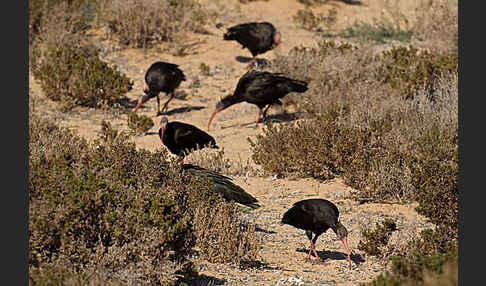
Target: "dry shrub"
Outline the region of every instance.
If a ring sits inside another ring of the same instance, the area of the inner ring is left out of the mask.
[[[255,225],[246,223],[239,215],[238,206],[234,203],[227,203],[223,201],[198,200],[199,206],[195,211],[194,220],[194,225],[200,257],[214,263],[225,263],[230,262],[238,264],[255,261],[259,258],[258,255],[262,244],[262,240],[255,230]]]
[[[327,30],[331,30],[336,23],[337,19],[337,11],[334,7],[328,10],[328,15],[326,16],[322,13],[314,14],[312,10],[308,8],[305,9],[297,10],[297,14],[293,16],[293,21],[306,30],[313,31],[322,31],[322,26]]]
[[[45,42],[56,43],[67,34],[74,34],[82,31],[88,28],[95,15],[96,1],[88,0],[72,0],[68,1],[58,0],[29,0],[29,39],[31,43],[39,37]]]
[[[386,219],[380,224],[376,223],[375,229],[372,230],[367,228],[360,233],[364,240],[360,240],[358,245],[358,249],[370,255],[377,256],[382,256],[382,252],[381,248],[387,245],[392,232],[396,230],[396,226],[395,222],[391,219]]]
[[[308,113],[313,116],[326,113],[330,110],[353,101],[360,101],[364,97],[376,91],[380,92],[375,97],[386,95],[386,89],[376,81],[379,62],[373,60],[373,51],[367,47],[358,48],[346,43],[338,43],[334,41],[319,41],[316,48],[300,47],[295,47],[286,55],[280,55],[272,62],[270,69],[275,72],[282,72],[290,77],[309,82],[309,90],[303,94],[290,94],[282,99],[285,104],[294,104],[298,111]],[[362,92],[368,93],[363,96]]]
[[[199,31],[205,23],[207,16],[204,9],[197,1],[189,0],[109,0],[103,7],[102,13],[103,21],[107,23],[111,34],[116,36],[121,44],[131,47],[140,48],[149,48],[159,43],[166,42],[177,42],[181,44],[183,40],[185,32],[192,31]]]
[[[298,110],[314,115],[318,115],[342,105],[362,105],[364,100],[371,102],[381,101],[396,96],[411,99],[418,89],[427,88],[430,93],[434,93],[434,84],[438,78],[448,74],[458,74],[458,53],[443,54],[420,51],[413,47],[396,47],[377,54],[372,45],[365,45],[358,47],[345,43],[337,43],[333,41],[321,41],[316,48],[296,47],[291,50],[288,55],[279,56],[272,62],[270,69],[275,72],[281,72],[293,78],[309,81],[309,90],[303,94],[290,94],[283,99],[285,104],[294,104]]]
[[[195,242],[204,243],[208,236],[197,237],[203,226],[212,235],[210,239],[221,237],[237,237],[238,241],[219,239],[218,246],[227,250],[226,255],[235,250],[234,255],[227,256],[225,262],[254,258],[258,252],[259,246],[252,225],[245,229],[231,227],[227,224],[238,226],[242,224],[234,204],[229,204],[213,191],[207,182],[183,173],[177,164],[168,160],[169,156],[165,150],[157,151],[137,150],[133,142],[128,142],[129,134],[114,129],[103,120],[99,138],[91,143],[51,121],[32,113],[30,117],[29,140],[29,270],[36,284],[55,283],[78,285],[92,281],[92,273],[97,273],[102,284],[127,284],[148,285],[172,283],[180,276],[191,277],[196,272],[188,257],[194,253]],[[200,221],[200,213],[206,213],[204,226]],[[201,247],[202,256],[208,253],[207,247]],[[214,225],[206,221],[222,221]]]
[[[250,143],[255,163],[260,164],[266,172],[278,174],[282,176],[305,177],[309,176],[321,179],[329,179],[341,175],[347,184],[358,190],[354,195],[358,199],[381,201],[386,200],[404,202],[416,199],[415,194],[424,189],[424,180],[429,180],[433,172],[437,177],[431,177],[446,183],[447,189],[442,192],[448,192],[456,187],[454,177],[455,166],[452,159],[439,166],[433,165],[438,150],[444,150],[442,156],[453,156],[458,144],[452,139],[457,137],[458,116],[457,101],[458,96],[457,75],[449,74],[435,82],[432,95],[436,98],[435,102],[430,100],[430,91],[424,87],[415,93],[413,100],[404,100],[397,97],[365,97],[359,102],[352,102],[333,109],[313,120],[305,120],[297,123],[277,126],[270,125]],[[437,138],[433,130],[439,130],[445,140],[427,140],[424,146],[416,143],[424,141],[420,138]],[[427,193],[442,193],[437,189],[430,187]],[[435,172],[447,166],[452,166],[448,171]]]
[[[103,126],[104,134],[94,145],[47,120],[31,115],[30,122],[29,163],[29,263],[31,271],[42,268],[45,264],[63,265],[82,275],[87,269],[99,266],[116,278],[128,283],[135,281],[152,284],[175,279],[174,272],[178,269],[186,269],[195,239],[186,210],[179,202],[185,200],[181,197],[199,186],[187,184],[184,178],[168,164],[166,152],[136,151],[134,143],[126,143],[126,135],[117,133],[105,122]],[[144,270],[132,272],[129,276],[123,276],[123,271],[130,268]]]
[[[136,113],[132,112],[128,115],[127,121],[128,127],[131,129],[132,133],[137,135],[142,134],[146,132],[151,129],[154,125],[154,124],[153,120],[149,117],[144,115],[137,115]]]
[[[442,54],[432,53],[425,51],[420,52],[414,47],[407,48],[403,47],[398,47],[388,51],[384,51],[382,56],[378,59],[384,63],[378,70],[378,75],[383,79],[383,83],[388,84],[406,98],[411,98],[416,90],[424,85],[426,89],[431,89],[437,78],[444,74],[458,72],[458,53]]]
[[[70,109],[77,105],[86,106],[97,108],[103,106],[111,106],[133,87],[133,82],[124,74],[118,71],[116,67],[111,67],[105,62],[99,58],[95,49],[90,45],[79,45],[79,41],[74,43],[49,48],[35,59],[41,61],[33,66],[33,74],[35,79],[39,81],[42,88],[47,97],[55,101],[62,101],[65,108]]]
[[[440,51],[444,53],[449,53],[453,52],[457,53],[458,49],[458,1],[450,0],[439,0],[437,1],[423,1],[421,7],[416,11],[419,11],[419,15],[413,27],[414,35],[417,40],[417,44],[432,51]]]

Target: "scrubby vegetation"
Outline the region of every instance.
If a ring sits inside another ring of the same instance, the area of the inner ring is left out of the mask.
[[[128,115],[127,124],[128,126],[131,130],[133,134],[138,135],[142,134],[146,132],[151,129],[154,125],[154,124],[153,120],[149,117],[144,115],[137,115],[137,114],[133,112]]]
[[[340,177],[355,190],[353,198],[362,202],[418,203],[417,212],[428,218],[436,227],[425,230],[391,255],[382,251],[396,225],[387,220],[373,230],[367,229],[362,232],[358,249],[368,254],[391,258],[389,269],[366,285],[457,285],[458,227],[458,87],[457,2],[442,0],[425,2],[415,23],[409,23],[398,14],[397,23],[384,18],[370,23],[359,22],[335,34],[349,42],[319,41],[316,48],[296,47],[287,54],[276,54],[276,59],[264,68],[309,82],[309,90],[303,94],[291,94],[283,99],[285,106],[293,105],[304,120],[286,124],[269,125],[250,143],[253,162],[260,165],[265,173],[285,177],[311,177],[322,180]],[[242,218],[239,208],[212,192],[206,181],[183,173],[164,151],[149,152],[129,143],[129,136],[148,131],[154,124],[150,118],[131,113],[126,121],[132,133],[118,132],[106,122],[102,123],[100,137],[92,143],[31,110],[29,120],[29,274],[32,285],[170,285],[198,275],[193,256],[215,263],[242,264],[260,259],[259,253],[262,243],[253,223]],[[199,1],[126,0],[110,1],[73,0],[67,1],[29,0],[29,67],[48,98],[60,101],[69,109],[77,105],[96,107],[112,106],[134,85],[130,79],[102,59],[98,47],[91,43],[86,31],[95,26],[107,28],[107,36],[124,47],[149,48],[162,44],[178,45],[179,51],[186,51],[186,32],[201,32],[212,16]],[[204,150],[187,156],[186,161],[227,175],[254,176],[259,172],[248,162],[226,159],[223,150],[211,151]],[[308,7],[298,11],[293,20],[302,28],[318,33],[331,31],[338,19],[337,9],[330,9],[327,14],[316,14]],[[198,67],[201,75],[212,76],[210,65],[202,61]],[[320,5],[331,0],[298,0],[307,6]],[[200,81],[195,78],[188,88],[200,88]],[[244,4],[258,0],[239,0]]]
[[[328,14],[327,16],[322,13],[314,14],[311,9],[307,8],[307,9],[298,10],[296,15],[293,16],[293,20],[300,26],[305,29],[311,31],[320,31],[324,29],[329,31],[334,26],[337,20],[337,10],[334,8],[328,10]]]
[[[182,45],[181,39],[186,31],[198,31],[205,23],[208,17],[204,9],[197,1],[191,0],[179,0],[175,1],[157,0],[121,0],[117,1],[107,1],[103,7],[102,12],[103,20],[107,23],[111,33],[117,37],[121,44],[129,47],[144,48],[148,48],[152,47],[156,44],[164,42],[177,42]]]
[[[387,245],[392,232],[396,230],[396,223],[391,219],[386,219],[380,224],[376,223],[375,229],[365,229],[360,233],[364,240],[361,240],[358,245],[358,249],[363,251],[367,254],[375,256],[381,256],[382,252],[381,247]]]
[[[458,168],[458,90],[457,86],[458,62],[456,43],[445,44],[440,49],[430,50],[420,49],[412,45],[396,46],[377,52],[374,43],[351,44],[322,41],[316,48],[296,47],[286,55],[278,55],[268,70],[283,73],[291,77],[309,81],[309,89],[305,94],[289,95],[283,100],[286,105],[292,105],[303,114],[304,119],[294,123],[277,125],[268,124],[262,133],[250,142],[254,161],[262,166],[267,174],[276,174],[282,177],[312,177],[325,180],[338,176],[358,191],[352,194],[355,199],[365,201],[405,203],[414,201],[418,202],[417,212],[427,217],[437,227],[425,231],[409,242],[407,250],[392,256],[391,271],[375,279],[370,285],[389,285],[424,284],[427,277],[441,274],[445,265],[454,265],[457,255],[458,223],[457,219],[458,186],[457,182]],[[371,255],[381,255],[380,247],[386,245],[390,230],[384,225],[373,231],[369,230],[362,234],[360,249]],[[419,37],[425,31],[417,29],[413,37]],[[451,19],[450,13],[443,12],[440,17]],[[446,37],[452,37],[455,33],[451,32]]]
[[[126,284],[151,284],[170,283],[177,278],[176,272],[188,278],[196,272],[189,258],[197,245],[202,256],[220,261],[222,257],[216,256],[209,241],[218,241],[218,248],[227,246],[224,261],[239,262],[246,259],[256,259],[259,249],[259,240],[250,223],[241,221],[233,203],[227,203],[201,180],[181,173],[178,167],[169,161],[166,151],[150,152],[136,149],[134,144],[127,141],[128,135],[113,129],[108,122],[103,122],[100,137],[92,144],[53,122],[31,113],[29,131],[29,264],[31,279],[38,284],[72,281],[77,281],[81,284],[94,278],[90,274],[97,273],[97,280]],[[238,240],[226,241],[219,237],[233,237]],[[223,222],[219,224],[207,224],[207,220]],[[220,205],[214,210],[209,202]],[[199,204],[203,197],[208,205]],[[229,229],[228,222],[233,226]]]
[[[96,108],[102,106],[111,106],[120,99],[132,88],[133,82],[126,76],[118,71],[115,67],[111,67],[97,56],[96,51],[83,46],[66,44],[58,47],[50,47],[42,56],[41,62],[33,66],[33,75],[39,81],[41,86],[47,97],[55,101],[61,101],[68,109],[78,105],[92,107]]]
[[[394,40],[405,42],[410,42],[412,37],[413,31],[412,29],[403,29],[398,25],[389,21],[385,20],[379,20],[375,19],[373,24],[357,22],[352,26],[347,28],[339,33],[339,35],[345,38],[353,38],[361,40],[370,40],[375,41],[381,43],[386,43],[387,41]]]

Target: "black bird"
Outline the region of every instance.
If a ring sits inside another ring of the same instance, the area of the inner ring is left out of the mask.
[[[274,48],[281,43],[280,34],[272,24],[268,22],[251,22],[241,24],[228,28],[226,33],[223,35],[224,40],[235,40],[243,46],[242,48],[248,48],[252,55],[252,60],[250,64],[251,66],[256,60],[256,56]]]
[[[315,250],[315,244],[319,236],[330,228],[331,228],[342,241],[347,252],[350,269],[351,267],[350,251],[348,247],[347,238],[348,233],[345,227],[338,221],[339,212],[335,204],[325,199],[307,199],[296,202],[289,210],[285,212],[280,223],[291,225],[299,229],[305,230],[305,233],[310,241],[310,249],[306,259],[309,260],[312,250],[318,261],[321,261]],[[313,239],[312,238],[313,232],[315,235]]]
[[[259,207],[258,200],[248,193],[242,188],[232,182],[232,179],[216,172],[194,165],[190,164],[183,164],[182,169],[192,175],[197,176],[203,179],[208,179],[212,184],[214,188],[214,192],[219,194],[227,201],[234,201],[238,203],[249,207],[255,209]]]
[[[256,122],[258,124],[262,118],[265,119],[266,113],[272,104],[282,105],[282,103],[279,99],[291,92],[297,92],[302,93],[308,90],[307,83],[306,82],[293,79],[282,76],[282,74],[252,70],[245,73],[239,80],[234,93],[226,96],[219,101],[216,105],[216,107],[209,120],[208,125],[208,130],[213,119],[216,114],[234,104],[242,102],[246,102],[257,105],[260,110]],[[267,105],[268,105],[264,111],[261,110]]]
[[[168,148],[170,152],[178,156],[182,159],[190,152],[196,149],[200,149],[207,147],[218,149],[219,148],[216,144],[215,139],[210,135],[204,131],[192,125],[186,123],[174,121],[169,123],[167,118],[163,117],[161,120],[161,126],[158,132],[160,138],[163,144]]]
[[[157,116],[166,110],[169,102],[174,98],[174,90],[179,86],[181,82],[186,80],[185,76],[182,70],[179,69],[177,64],[168,63],[159,61],[152,64],[147,71],[145,75],[145,81],[148,88],[144,90],[144,94],[141,95],[136,106],[132,111],[135,112],[147,101],[151,98],[156,97],[157,99]],[[160,102],[159,93],[163,92],[171,96],[165,103],[161,112],[160,109]]]

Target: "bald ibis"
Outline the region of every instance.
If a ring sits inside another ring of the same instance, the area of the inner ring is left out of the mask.
[[[351,268],[350,252],[348,247],[347,238],[348,233],[346,229],[338,219],[339,212],[335,204],[325,199],[306,199],[294,203],[292,207],[284,213],[280,224],[287,224],[303,230],[310,241],[310,250],[305,260],[310,260],[311,251],[313,251],[318,261],[321,261],[315,250],[315,244],[319,236],[330,228],[335,232],[339,239],[341,239],[347,252],[347,258],[349,262],[349,267]],[[314,238],[311,237],[315,234]]]
[[[258,200],[248,193],[241,187],[233,183],[231,178],[218,173],[195,165],[189,164],[183,164],[182,167],[183,170],[192,175],[203,179],[207,179],[211,183],[214,188],[214,192],[219,194],[227,201],[234,201],[239,204],[247,206],[253,209],[260,207]]]
[[[224,40],[234,40],[241,44],[243,48],[248,48],[252,55],[252,60],[250,64],[251,65],[255,63],[257,55],[262,54],[274,48],[279,45],[281,41],[280,33],[270,22],[251,22],[241,24],[228,28],[226,33],[223,35]]]
[[[181,83],[181,82],[186,80],[185,76],[182,70],[179,69],[177,64],[158,61],[153,63],[148,69],[145,75],[145,81],[148,88],[144,90],[144,94],[141,95],[136,106],[131,112],[135,112],[147,101],[151,98],[156,97],[157,99],[157,116],[166,110],[169,102],[174,98],[174,91]],[[165,103],[161,112],[160,107],[160,102],[159,93],[163,92],[171,96]]]
[[[166,116],[161,119],[161,126],[158,132],[160,138],[163,144],[168,148],[170,152],[176,155],[183,159],[187,154],[196,149],[200,149],[207,147],[218,149],[219,148],[216,144],[215,139],[209,134],[193,125],[176,121],[169,122]]]
[[[302,93],[308,90],[307,82],[293,79],[283,76],[279,73],[275,73],[252,70],[245,73],[238,81],[235,91],[231,94],[224,97],[216,104],[216,107],[211,116],[208,123],[208,130],[209,130],[211,122],[217,113],[235,104],[242,102],[247,102],[258,106],[260,110],[256,122],[257,125],[263,117],[265,120],[266,113],[272,104],[282,105],[280,99],[289,93],[294,92]],[[264,111],[262,111],[265,106],[267,106]]]

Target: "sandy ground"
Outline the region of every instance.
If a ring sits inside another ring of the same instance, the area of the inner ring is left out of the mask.
[[[231,265],[197,261],[202,275],[197,284],[202,285],[353,285],[369,281],[386,268],[385,260],[367,256],[356,248],[361,238],[360,231],[365,227],[370,227],[386,218],[393,218],[397,223],[398,230],[394,232],[390,241],[391,246],[405,243],[408,239],[430,225],[426,220],[414,211],[414,205],[373,204],[360,204],[348,196],[353,190],[339,179],[323,182],[311,179],[276,179],[266,176],[234,176],[235,182],[260,200],[262,207],[247,215],[264,230],[261,259],[267,266],[260,268],[241,269]],[[107,111],[84,108],[76,108],[68,114],[61,112],[57,104],[45,98],[38,84],[30,77],[30,96],[35,98],[35,108],[40,108],[89,140],[96,138],[100,129],[101,120],[108,120],[116,129],[127,130],[127,115],[144,89],[144,73],[151,63],[160,60],[179,64],[187,79],[178,90],[187,94],[184,100],[174,99],[169,105],[168,118],[192,124],[206,131],[208,119],[217,101],[223,96],[232,92],[239,78],[247,69],[247,63],[238,61],[236,57],[250,57],[249,50],[243,50],[235,41],[223,41],[222,36],[228,26],[249,21],[270,21],[281,31],[283,44],[259,57],[272,60],[277,54],[285,54],[294,46],[314,46],[319,40],[318,36],[295,25],[291,17],[305,6],[294,0],[280,0],[258,1],[240,5],[236,0],[224,2],[206,0],[208,7],[222,11],[218,20],[223,26],[217,29],[214,25],[207,27],[209,33],[191,35],[191,41],[201,41],[192,54],[181,57],[173,56],[156,48],[149,51],[131,49],[119,50],[107,40],[102,42],[107,48],[103,59],[114,64],[135,82],[133,88],[127,95],[131,106]],[[326,261],[322,265],[304,262],[309,245],[304,232],[287,225],[280,225],[281,214],[295,202],[306,198],[326,198],[336,203],[341,212],[340,219],[349,231],[348,240],[353,260],[353,270],[348,270],[344,249],[341,242],[331,230],[321,236],[317,242],[318,254]],[[257,106],[241,103],[219,113],[213,121],[210,133],[224,150],[225,157],[231,160],[240,160],[258,168],[251,160],[251,152],[247,138],[253,138],[262,132],[263,124],[256,128],[253,123],[258,111]],[[373,18],[396,9],[412,18],[417,5],[414,1],[363,0],[361,5],[351,5],[335,1],[313,8],[314,13],[327,14],[327,10],[334,7],[339,12],[335,29],[345,28],[356,21],[372,22]],[[165,148],[156,134],[160,126],[160,116],[156,117],[156,100],[150,100],[138,112],[153,118],[155,125],[150,131],[153,135],[132,137],[138,148],[153,150]],[[202,75],[199,67],[202,62],[210,67],[210,76]],[[281,112],[278,108],[270,108],[269,115]],[[195,82],[199,82],[200,88],[190,88]],[[167,99],[161,95],[161,104]]]

